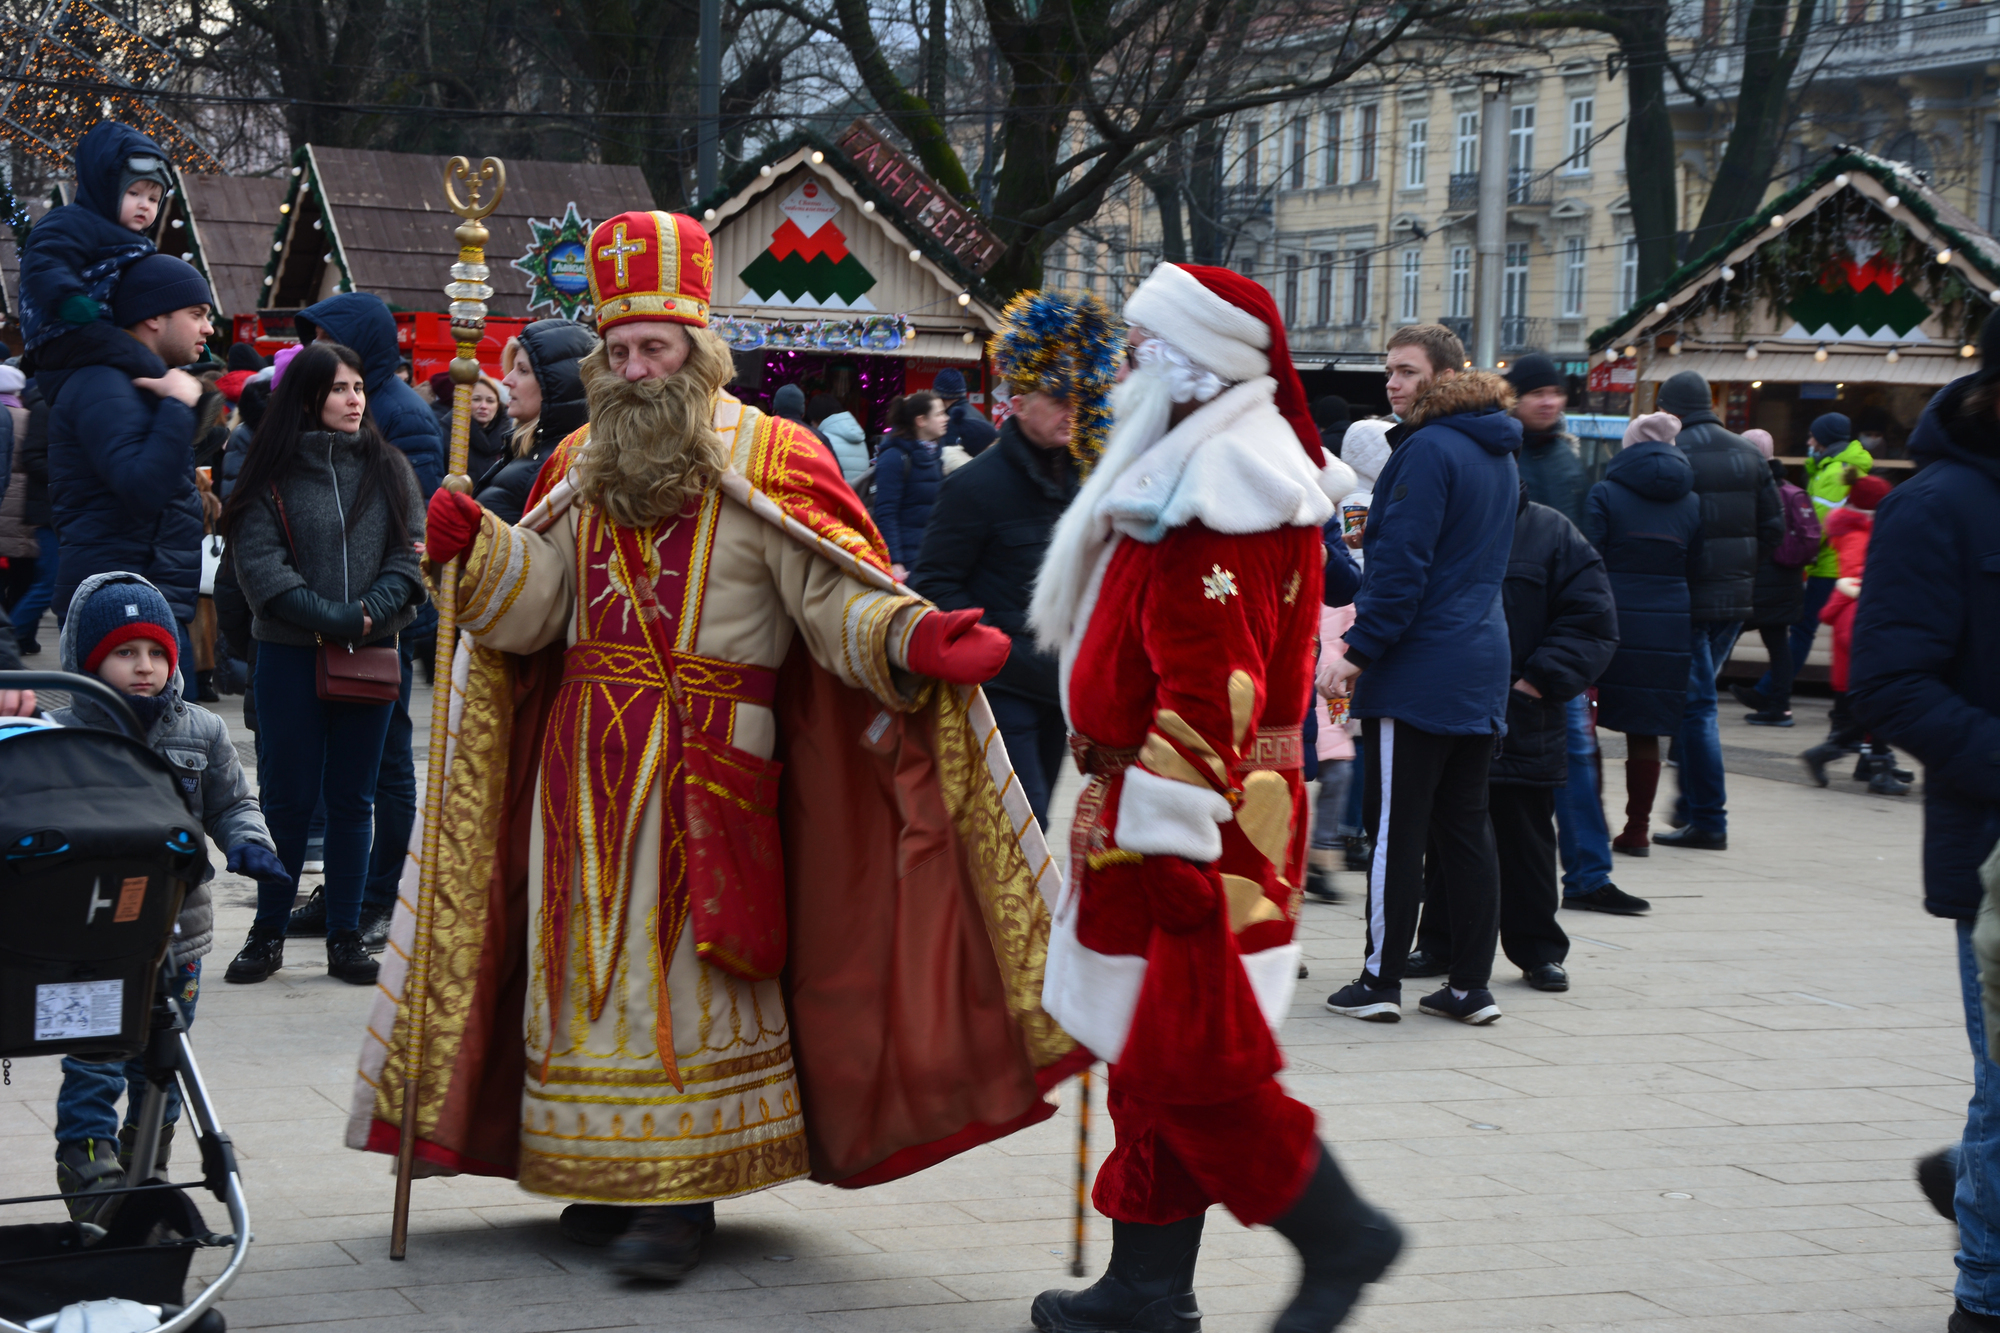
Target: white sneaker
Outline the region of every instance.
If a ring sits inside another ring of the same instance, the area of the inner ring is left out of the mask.
[[[310,859],[303,862],[301,869],[301,874],[324,874],[324,864],[323,860]]]

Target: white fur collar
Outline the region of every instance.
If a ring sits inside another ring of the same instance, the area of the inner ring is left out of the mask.
[[[1153,442],[1113,432],[1111,443],[1055,529],[1030,606],[1028,622],[1043,646],[1057,650],[1084,628],[1075,622],[1094,571],[1114,533],[1155,544],[1173,529],[1198,521],[1218,532],[1244,534],[1291,526],[1321,526],[1332,516],[1334,500],[1356,487],[1355,473],[1337,458],[1316,473],[1291,425],[1274,409],[1275,380],[1264,376],[1232,386]]]

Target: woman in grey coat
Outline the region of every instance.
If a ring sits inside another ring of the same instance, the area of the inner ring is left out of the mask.
[[[315,342],[288,364],[272,396],[219,522],[250,610],[258,654],[253,686],[267,765],[261,775],[265,809],[284,868],[295,880],[303,863],[309,823],[318,797],[324,795],[328,973],[353,984],[373,984],[378,966],[363,947],[357,924],[370,857],[375,786],[393,704],[322,700],[315,688],[320,645],[353,647],[392,643],[426,599],[417,552],[423,533],[423,499],[409,462],[384,439],[368,411],[364,369],[357,353],[337,344]],[[265,883],[250,937],[225,974],[231,982],[260,982],[283,965],[283,941],[294,890]]]

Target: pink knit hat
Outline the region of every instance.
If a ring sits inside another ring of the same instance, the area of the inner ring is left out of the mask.
[[[1681,419],[1671,413],[1657,412],[1632,419],[1625,432],[1621,447],[1628,448],[1642,441],[1672,442],[1681,431]]]
[[[1742,432],[1743,438],[1755,446],[1765,460],[1774,458],[1775,448],[1773,438],[1769,432],[1761,429],[1753,428]]]

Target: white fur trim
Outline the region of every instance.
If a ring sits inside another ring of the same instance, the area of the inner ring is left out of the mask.
[[[1295,942],[1240,956],[1261,1010],[1275,1037],[1288,1013],[1296,987],[1302,947]]]
[[[1218,296],[1181,266],[1163,262],[1142,282],[1125,304],[1124,313],[1127,322],[1145,327],[1187,353],[1191,359],[1231,381],[1242,381],[1269,374],[1271,364],[1265,353],[1271,342],[1271,330],[1263,321]]]
[[[1115,825],[1117,844],[1121,849],[1147,855],[1173,855],[1204,863],[1216,861],[1222,855],[1221,825],[1235,818],[1228,801],[1214,790],[1158,776],[1138,766],[1126,771]]]
[[[1158,542],[1168,531],[1198,521],[1223,534],[1245,534],[1292,526],[1321,526],[1333,514],[1333,502],[1294,430],[1274,407],[1275,381],[1261,376],[1237,385],[1182,420],[1113,483],[1097,508],[1118,531],[1146,542]]]
[[[1052,921],[1045,966],[1042,1007],[1063,1029],[1100,1059],[1113,1063],[1119,1059],[1133,1019],[1148,964],[1141,955],[1107,955],[1087,948],[1077,939],[1075,902],[1071,901]]]
[[[1354,470],[1341,459],[1328,455],[1325,466],[1321,469],[1318,480],[1321,491],[1338,505],[1340,500],[1355,489],[1358,479]]]

